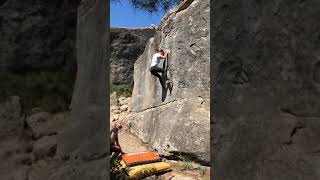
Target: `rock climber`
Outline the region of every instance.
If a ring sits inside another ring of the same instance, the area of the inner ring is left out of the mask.
[[[164,69],[158,67],[158,63],[159,64],[161,59],[165,60],[167,58],[168,52],[161,48],[155,51],[157,52],[153,55],[150,67],[150,73],[159,78],[160,83],[163,88],[165,88],[165,83],[163,77],[162,77],[164,74]],[[159,74],[159,72],[162,73],[162,76]]]
[[[122,129],[122,125],[121,123],[117,123],[113,129],[111,129],[110,142],[111,143],[110,146],[110,152],[113,153],[110,158],[110,160],[112,160],[120,154],[125,154],[122,149],[119,142],[118,135],[118,131]]]

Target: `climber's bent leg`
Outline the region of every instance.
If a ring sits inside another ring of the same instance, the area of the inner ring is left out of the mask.
[[[163,75],[164,71],[162,68],[156,67],[151,67],[150,70],[151,74],[152,74],[157,77],[158,77],[159,80],[161,85],[162,85],[163,88],[164,86],[164,84],[162,76],[157,72],[161,72]]]

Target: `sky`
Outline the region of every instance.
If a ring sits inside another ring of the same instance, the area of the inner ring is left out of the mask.
[[[164,12],[160,12],[153,14],[140,10],[135,9],[129,4],[129,0],[122,0],[121,3],[122,4],[118,3],[111,2],[110,5],[110,10],[111,8],[110,15],[110,23],[111,27],[123,27],[134,28],[151,26],[153,24],[158,26],[160,22],[165,13]]]

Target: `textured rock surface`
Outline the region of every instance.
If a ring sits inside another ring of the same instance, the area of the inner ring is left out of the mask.
[[[154,39],[151,38],[142,56],[136,61],[134,71],[134,87],[130,106],[130,110],[133,111],[127,122],[132,132],[144,141],[149,143],[162,154],[175,153],[180,153],[189,157],[207,164],[209,161],[210,124],[209,115],[209,85],[210,81],[209,72],[210,68],[209,45],[209,1],[204,1],[196,0],[186,9],[176,13],[172,13],[166,20],[162,22],[157,31]],[[173,82],[173,88],[171,94],[166,90],[162,89],[158,80],[150,73],[149,68],[154,49],[159,46],[168,49],[170,49],[168,75]]]
[[[55,1],[29,1],[8,0],[0,2],[0,55],[0,72],[11,70],[18,71],[23,71],[32,69],[51,68],[51,69],[58,68],[65,68],[66,69],[75,68],[75,55],[74,51],[77,13],[76,9],[79,3],[79,0],[69,0],[65,1],[61,0]]]
[[[233,0],[229,1],[217,0],[213,6],[213,28],[212,41],[213,63],[213,102],[212,106],[214,111],[213,138],[212,150],[215,158],[213,159],[214,179],[243,180],[257,179],[261,180],[276,179],[307,180],[320,179],[320,161],[319,157],[320,139],[320,101],[319,66],[320,38],[319,34],[320,24],[320,1],[313,0],[309,1],[285,1]]]
[[[62,131],[66,124],[67,124],[70,114],[69,112],[63,112],[55,114],[54,115],[46,112],[41,112],[33,114],[25,120],[31,130],[32,134],[32,137],[36,139],[43,137],[41,136],[55,135]]]
[[[105,47],[108,40],[105,32],[107,25],[107,2],[102,0],[95,1],[89,0],[83,0],[79,9],[78,28],[78,77],[71,107],[71,120],[68,120],[68,113],[54,114],[43,112],[42,108],[33,108],[33,113],[31,117],[22,116],[20,102],[18,97],[11,97],[5,102],[0,104],[0,128],[5,130],[0,132],[0,156],[2,161],[0,165],[0,180],[16,180],[20,179],[39,180],[47,179],[54,180],[71,180],[75,179],[84,180],[90,179],[94,180],[107,179],[108,173],[105,155],[108,150],[105,138],[107,134],[107,105],[105,100],[108,96],[107,91],[107,83]],[[25,54],[18,54],[16,58],[22,58],[15,70],[19,70],[21,64],[23,68],[37,68],[56,67],[49,63],[55,59],[42,54],[50,52],[56,53],[55,45],[69,36],[64,31],[72,31],[73,37],[75,28],[67,27],[71,23],[77,22],[75,18],[70,22],[66,20],[69,12],[65,8],[70,4],[78,1],[44,2],[36,1],[31,3],[9,0],[0,3],[2,13],[6,10],[11,11],[9,7],[17,7],[20,14],[16,12],[14,17],[18,22],[19,27],[16,31],[22,32],[19,15],[26,15],[26,23],[33,22],[30,26],[40,26],[40,28],[33,27],[21,35],[20,43],[31,40],[23,45],[28,52],[18,51]],[[0,67],[2,71],[10,70],[12,64],[8,63],[5,58],[6,54],[1,53]],[[48,49],[46,42],[51,38],[58,38]],[[57,45],[63,49],[63,57],[68,58],[69,54],[65,52],[69,48]],[[8,49],[8,54],[12,53],[9,45],[2,46],[7,41],[2,41],[1,47]],[[42,15],[53,15],[55,12],[55,16],[44,20],[40,20]],[[57,37],[45,31],[58,32]],[[59,63],[61,59],[57,59],[57,67],[62,67]],[[36,92],[42,95],[42,91],[36,88]],[[8,18],[0,16],[0,24],[4,18]],[[7,35],[10,41],[15,39]],[[30,14],[23,13],[30,10]],[[42,23],[46,24],[42,30]],[[56,13],[57,8],[61,14]],[[55,154],[58,149],[60,154]],[[29,15],[35,17],[30,19]],[[10,28],[2,26],[0,28]],[[36,57],[34,59],[28,55]],[[36,56],[41,56],[40,60]],[[64,128],[67,122],[68,126]]]
[[[125,84],[133,83],[133,75],[134,63],[143,52],[146,45],[148,41],[155,33],[155,29],[150,27],[151,28],[139,28],[135,29],[119,28],[111,28],[110,37],[111,59],[110,57],[111,77],[111,82],[119,84],[127,83]]]
[[[17,95],[7,98],[6,102],[0,103],[0,127],[2,130],[0,134],[0,158],[2,159],[2,163],[0,163],[0,179],[9,180],[17,180],[21,179],[24,180],[28,175],[29,170],[33,168],[38,162],[47,162],[47,160],[51,160],[55,156],[57,144],[56,137],[61,131],[68,120],[69,116],[69,112],[63,112],[55,114],[51,114],[46,112],[37,112],[27,117],[22,112],[22,108],[20,103],[20,99]]]
[[[77,62],[78,66],[77,77],[71,105],[71,119],[58,141],[58,152],[60,156],[67,156],[78,157],[84,160],[89,160],[98,158],[105,154],[108,149],[105,138],[107,135],[107,122],[106,120],[109,115],[109,111],[107,111],[107,103],[104,98],[107,97],[107,82],[108,75],[106,72],[105,48],[108,42],[108,36],[106,35],[107,25],[107,18],[106,1],[101,0],[95,1],[88,0],[86,1],[82,1],[78,10],[77,53]]]
[[[0,138],[1,140],[5,140],[5,139],[18,136],[23,126],[23,120],[21,117],[21,111],[20,98],[16,96],[11,96],[13,97],[8,97],[6,101],[2,103],[0,103],[0,127],[1,129],[0,134]]]
[[[0,79],[1,83],[0,90],[0,102],[5,96],[19,95],[24,108],[34,108],[31,106],[44,106],[48,103],[51,103],[47,109],[60,109],[66,110],[71,97],[71,93],[76,69],[75,47],[77,8],[80,0],[72,0],[38,1],[34,0],[28,1],[10,0],[0,1]]]
[[[35,159],[39,159],[47,156],[51,157],[55,155],[57,146],[57,136],[46,136],[42,138],[35,142],[33,150],[35,158]]]

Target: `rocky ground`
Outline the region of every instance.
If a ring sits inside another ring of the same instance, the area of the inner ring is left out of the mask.
[[[120,131],[119,136],[119,140],[121,145],[123,149],[126,153],[130,153],[142,151],[153,150],[153,148],[148,144],[143,142],[137,137],[131,133],[130,134],[130,129],[126,125],[126,117],[130,115],[131,111],[128,108],[128,104],[130,103],[131,97],[117,97],[116,93],[111,94],[111,104],[110,123],[111,127],[118,122],[123,122],[124,126],[123,130]],[[164,161],[171,163],[172,171],[162,175],[149,177],[144,179],[169,180],[167,179],[174,180],[205,180],[210,179],[210,168],[205,166],[200,165],[191,161],[182,161],[168,160],[164,158]]]
[[[15,180],[22,179],[33,179],[32,176],[40,175],[34,172],[38,166],[42,167],[54,162],[57,148],[57,139],[58,135],[66,124],[69,118],[70,114],[69,112],[63,112],[52,114],[41,110],[41,108],[34,108],[31,114],[27,116],[23,113],[19,96],[11,96],[4,102],[0,104],[0,128],[2,129],[0,135],[0,155],[2,162],[0,165],[0,175],[1,179],[11,179]]]
[[[209,180],[210,178],[210,168],[191,162],[176,161],[172,160],[168,160],[164,159],[164,161],[166,161],[170,163],[172,168],[172,171],[158,176],[154,176],[146,178],[145,179],[167,180],[169,179],[172,180]],[[146,151],[152,149],[151,147],[144,143],[135,136],[130,133],[130,131],[124,129],[123,131],[119,133],[119,140],[122,146],[123,150],[127,153],[143,151]]]

